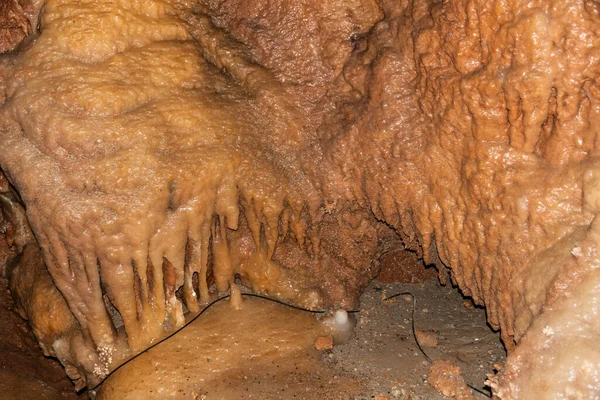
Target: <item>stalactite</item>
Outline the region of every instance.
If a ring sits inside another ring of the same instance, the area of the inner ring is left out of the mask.
[[[29,34],[18,50],[0,59],[0,166],[20,195],[45,262],[54,298],[76,330],[41,340],[50,355],[53,351],[77,379],[97,381],[122,359],[183,324],[185,309],[196,312],[218,292],[226,292],[237,278],[254,290],[309,306],[354,307],[361,289],[376,273],[386,234],[398,234],[429,263],[437,264],[441,281],[449,279],[487,310],[488,320],[510,350],[522,339],[535,357],[542,358],[538,345],[544,333],[536,318],[561,327],[563,314],[553,311],[569,304],[564,295],[588,275],[594,283],[597,149],[598,95],[597,5],[593,2],[569,1],[495,2],[457,0],[443,1],[298,1],[271,0],[178,2],[169,0],[80,2],[73,0],[46,0],[10,17],[8,48]],[[514,357],[498,382],[498,393],[509,393],[510,380],[518,380],[520,361]],[[26,25],[39,15],[39,30]],[[307,21],[323,21],[317,32]]]

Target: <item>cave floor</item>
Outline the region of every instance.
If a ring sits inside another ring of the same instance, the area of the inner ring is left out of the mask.
[[[443,395],[432,389],[427,381],[430,364],[415,344],[412,332],[412,311],[413,301],[410,296],[400,296],[388,301],[383,300],[400,292],[410,292],[416,297],[415,329],[439,332],[437,348],[421,346],[432,360],[446,359],[461,367],[466,383],[483,390],[486,374],[492,373],[494,363],[502,363],[505,357],[505,351],[498,334],[493,332],[486,323],[485,310],[475,307],[454,288],[441,286],[435,279],[418,284],[384,283],[373,281],[361,297],[361,311],[358,315],[353,337],[345,343],[338,345],[328,354],[323,355],[324,361],[342,373],[354,374],[357,380],[366,382],[364,394],[355,399],[371,399],[380,396],[390,399],[445,399]],[[475,399],[486,397],[475,392]]]
[[[444,399],[442,395],[430,388],[427,379],[430,364],[416,346],[412,332],[412,313],[413,301],[410,296],[399,296],[391,300],[385,298],[401,292],[410,292],[416,297],[415,330],[434,331],[438,336],[437,347],[422,347],[432,360],[444,359],[449,360],[461,367],[465,380],[471,385],[482,389],[486,374],[493,372],[493,363],[503,363],[505,352],[498,335],[490,330],[485,321],[485,311],[475,307],[453,288],[440,286],[435,279],[418,284],[385,283],[373,281],[361,297],[361,312],[354,314],[356,325],[352,334],[346,341],[334,344],[333,349],[319,352],[317,356],[317,368],[313,365],[303,373],[287,374],[270,371],[271,388],[282,388],[277,391],[266,390],[259,396],[250,390],[244,398],[297,399],[325,398],[330,399],[381,399]],[[9,398],[53,398],[71,398],[67,393],[58,391],[41,393],[33,386],[15,385],[23,390],[18,396]],[[262,380],[261,376],[243,376],[252,380]],[[235,381],[235,386],[244,385],[248,380]],[[0,387],[15,383],[0,380]],[[282,380],[278,383],[271,380],[277,376]],[[255,387],[264,388],[264,382]],[[477,394],[475,398],[485,398]]]

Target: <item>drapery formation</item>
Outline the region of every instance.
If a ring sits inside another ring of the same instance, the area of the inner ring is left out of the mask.
[[[184,307],[196,312],[212,290],[225,291],[236,276],[253,289],[308,305],[352,307],[365,284],[377,273],[377,259],[384,251],[405,244],[434,264],[478,304],[485,305],[491,327],[498,328],[509,351],[520,342],[501,374],[491,382],[499,396],[520,397],[543,386],[565,394],[582,392],[599,364],[591,346],[596,331],[597,237],[594,219],[599,210],[596,126],[598,119],[598,4],[593,1],[317,1],[254,0],[248,1],[106,1],[86,2],[46,0],[25,5],[14,1],[6,32],[27,37],[16,51],[3,56],[0,72],[4,102],[0,111],[0,166],[20,194],[52,282],[79,337],[62,359],[73,377],[95,382],[130,351],[139,351],[164,332],[182,324]],[[570,379],[556,368],[550,373],[535,370],[540,363],[570,365],[578,371],[579,383],[565,384]],[[573,335],[590,339],[574,346]]]

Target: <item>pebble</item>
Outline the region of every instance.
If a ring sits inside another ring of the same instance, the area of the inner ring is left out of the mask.
[[[333,348],[333,337],[331,336],[323,336],[317,338],[314,344],[315,349],[321,351],[325,350],[329,350]]]

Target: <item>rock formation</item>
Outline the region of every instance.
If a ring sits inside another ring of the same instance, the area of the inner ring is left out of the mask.
[[[3,56],[0,66],[0,166],[20,196],[47,269],[37,265],[34,273],[19,261],[9,263],[6,273],[30,288],[13,293],[36,328],[35,287],[28,276],[39,274],[68,329],[49,325],[36,332],[39,341],[62,361],[71,377],[93,385],[130,352],[138,352],[162,334],[182,324],[184,307],[195,312],[213,291],[225,292],[236,277],[252,289],[309,306],[354,307],[361,289],[378,271],[378,260],[382,253],[406,245],[434,264],[478,304],[486,306],[490,326],[499,330],[510,355],[506,367],[489,382],[500,399],[529,398],[538,393],[580,397],[599,392],[600,358],[594,346],[598,324],[598,222],[600,181],[596,132],[600,108],[598,57],[600,4],[591,0],[447,0],[357,0],[103,1],[47,0],[24,4],[15,1],[3,4]],[[26,226],[18,217],[16,197],[7,196],[5,213],[16,228]]]

